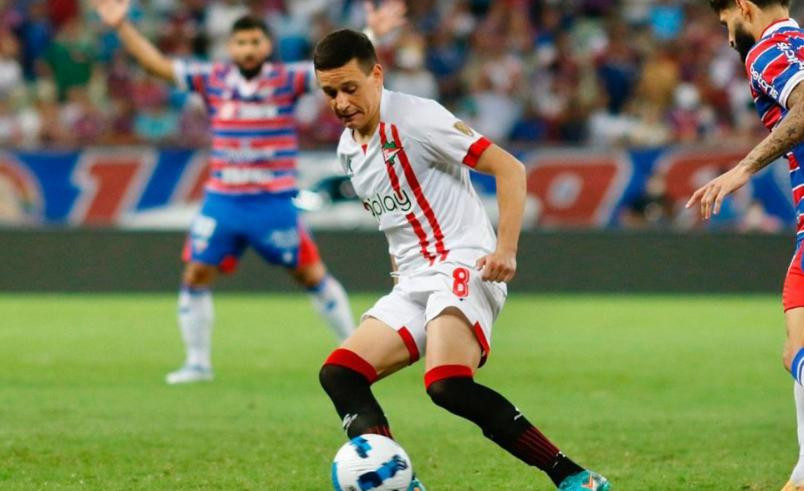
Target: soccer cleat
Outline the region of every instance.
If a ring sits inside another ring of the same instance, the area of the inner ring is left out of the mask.
[[[185,365],[173,372],[168,373],[165,380],[167,384],[171,385],[191,383],[206,381],[210,381],[214,378],[211,368],[199,366],[200,365]]]
[[[426,489],[414,474],[414,475],[410,484],[407,490],[408,491],[426,491]]]
[[[781,491],[804,491],[804,483],[795,484],[793,481],[788,481],[782,489]]]
[[[564,491],[611,491],[611,485],[605,477],[589,470],[584,470],[565,478],[560,484],[558,489]]]

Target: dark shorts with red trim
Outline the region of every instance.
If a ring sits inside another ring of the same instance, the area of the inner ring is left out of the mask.
[[[295,268],[314,263],[320,259],[317,248],[310,235],[301,223],[290,194],[275,195],[269,194],[238,196],[208,193],[200,211],[193,221],[183,250],[183,259],[219,267],[222,272],[232,272],[246,248],[250,246],[269,263],[291,268]]]
[[[466,265],[447,261],[410,275],[402,275],[392,291],[387,295],[381,298],[361,318],[373,317],[393,328],[399,333],[410,354],[410,363],[416,362],[426,351],[426,325],[450,306],[461,311],[469,322],[481,349],[481,366],[485,363],[490,351],[491,335],[493,323],[502,309],[507,293],[505,284],[482,281],[479,271]]]
[[[804,272],[802,269],[802,247],[798,247],[791,262],[784,282],[782,300],[783,298],[783,307],[785,311],[795,308],[804,307]]]

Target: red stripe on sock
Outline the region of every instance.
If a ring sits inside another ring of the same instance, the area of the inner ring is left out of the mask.
[[[514,445],[515,451],[522,460],[543,470],[547,468],[552,463],[559,452],[558,448],[548,440],[546,436],[539,431],[536,427],[530,426],[519,438]]]
[[[399,334],[408,350],[410,359],[409,360],[409,364],[413,364],[418,360],[420,356],[418,348],[410,332],[407,328],[403,326],[397,331]]]
[[[347,349],[340,348],[333,351],[327,359],[324,364],[330,364],[345,367],[355,371],[363,375],[370,384],[377,380],[377,372],[373,366],[357,354]]]
[[[376,426],[374,427],[370,427],[365,430],[364,434],[376,434],[387,437],[393,439],[389,426]]]
[[[473,377],[473,372],[470,367],[462,365],[442,365],[433,368],[426,372],[424,379],[426,388],[429,388],[434,382],[448,378],[466,377],[471,378]]]

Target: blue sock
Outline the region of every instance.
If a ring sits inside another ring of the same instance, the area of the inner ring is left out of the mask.
[[[794,358],[791,365],[791,374],[796,381],[800,384],[804,385],[802,382],[802,370],[804,367],[804,348],[800,348]]]

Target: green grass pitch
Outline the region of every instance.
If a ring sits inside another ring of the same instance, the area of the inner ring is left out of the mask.
[[[168,388],[163,382],[164,373],[177,367],[182,357],[173,295],[0,296],[0,489],[208,489],[329,490],[329,462],[344,439],[337,416],[317,382],[317,370],[333,346],[333,339],[301,295],[217,295],[213,356],[217,379],[208,384]],[[571,457],[607,475],[618,490],[771,490],[781,488],[797,457],[791,378],[781,368],[780,354],[785,330],[777,296],[513,296],[495,327],[491,359],[477,379],[506,395]],[[433,406],[423,390],[421,362],[375,385],[396,437],[408,451],[424,483],[433,491],[551,490],[549,481],[488,442],[476,427]],[[376,297],[363,295],[351,298],[356,313],[366,309]]]

